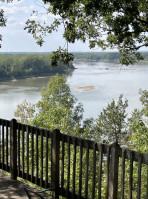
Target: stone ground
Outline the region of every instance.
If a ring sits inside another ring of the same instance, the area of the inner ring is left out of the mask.
[[[12,180],[9,175],[4,174],[0,169],[0,199],[28,199],[28,198],[24,190],[21,186],[21,182],[16,180]],[[52,199],[53,198],[46,194],[42,195],[47,199],[48,197],[48,199]],[[31,198],[37,199],[39,197],[35,196]]]

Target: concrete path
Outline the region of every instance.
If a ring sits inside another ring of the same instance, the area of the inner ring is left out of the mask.
[[[0,169],[0,199],[18,199],[22,198],[24,199],[28,199],[28,197],[27,197],[25,192],[21,186],[19,181],[15,180],[13,180],[8,176],[2,173]]]
[[[21,186],[21,182],[20,182],[16,180],[12,180],[9,175],[4,174],[0,169],[0,199],[28,199],[28,198],[24,190]],[[44,197],[47,198],[51,199],[51,197],[49,195],[45,194],[44,193]],[[35,199],[35,198],[37,199],[37,197],[31,197]]]

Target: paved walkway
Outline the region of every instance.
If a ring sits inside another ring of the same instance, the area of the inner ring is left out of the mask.
[[[21,186],[21,182],[20,182],[16,180],[13,180],[9,177],[11,176],[5,175],[0,169],[0,199],[28,199],[28,198],[24,190]],[[48,197],[47,196],[47,195],[46,193],[44,197],[47,198],[51,198],[48,194]],[[34,199],[38,197],[33,197]]]
[[[0,199],[18,199],[22,198],[24,199],[28,199],[28,197],[27,197],[25,192],[21,186],[19,181],[15,180],[13,180],[8,176],[2,173],[0,169]]]

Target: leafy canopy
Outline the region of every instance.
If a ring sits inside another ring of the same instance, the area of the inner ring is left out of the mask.
[[[67,133],[70,134],[74,134],[75,130],[74,131],[75,127],[77,129],[77,133],[79,133],[80,128],[83,116],[83,108],[81,104],[76,102],[78,101],[76,99],[73,95],[70,90],[69,86],[66,82],[66,77],[64,76],[56,75],[50,79],[46,87],[43,87],[41,91],[41,100],[39,100],[35,106],[34,106],[26,101],[25,101],[18,105],[15,115],[19,121],[23,122],[22,123],[35,125],[35,126],[52,130],[56,128],[59,128],[61,132]]]
[[[135,109],[132,114],[131,118],[129,118],[129,133],[131,137],[132,147],[135,149],[133,150],[137,150],[141,152],[146,153],[148,152],[148,91],[146,90],[141,90],[140,88],[140,100],[142,104],[142,108],[141,110]]]
[[[125,143],[128,139],[127,127],[126,118],[127,116],[126,109],[128,106],[128,102],[126,99],[124,102],[123,97],[123,95],[120,95],[118,100],[116,103],[115,100],[113,100],[109,103],[108,103],[107,107],[103,109],[103,110],[100,114],[97,120],[95,130],[96,128],[96,139],[103,140],[104,140],[105,143],[112,143],[116,142],[120,144],[125,144]]]
[[[137,51],[143,46],[148,47],[148,38],[147,34],[148,30],[148,0],[82,0],[42,0],[48,6],[47,10],[47,14],[53,14],[56,16],[54,21],[50,24],[49,22],[42,24],[37,21],[29,19],[26,23],[26,28],[28,32],[32,34],[35,39],[40,46],[44,43],[44,36],[49,33],[50,34],[54,31],[58,31],[58,28],[63,24],[64,30],[63,37],[67,43],[74,43],[78,40],[84,42],[89,41],[89,47],[92,48],[100,47],[104,50],[110,48],[117,48],[121,54],[120,62],[127,65],[133,63],[137,60],[141,60],[142,58],[141,54]],[[55,51],[53,57],[54,59],[53,64],[57,64],[54,61],[60,58],[68,63],[69,61],[73,60],[72,54],[68,54],[68,44],[67,49],[63,48],[59,48],[59,50]]]

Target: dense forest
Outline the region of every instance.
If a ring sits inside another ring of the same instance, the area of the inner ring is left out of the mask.
[[[62,63],[59,63],[58,66],[54,67],[50,65],[50,53],[43,53],[1,53],[0,56],[0,80],[9,79],[30,77],[33,76],[41,76],[50,75],[58,73],[67,74],[71,73],[73,71],[74,67],[72,63],[68,65],[67,66]],[[77,52],[73,53],[74,57],[74,62],[97,62],[101,61],[114,62],[119,60],[120,56],[120,54],[116,52],[98,52],[100,53],[94,52]],[[143,52],[142,55],[145,59],[141,62],[148,62],[148,52]]]
[[[116,52],[76,52],[78,53],[73,53],[74,55],[74,61],[82,61],[87,62],[85,61],[90,62],[94,62],[92,61],[97,62],[101,61],[105,62],[105,61],[109,62],[113,62],[118,61],[121,56],[120,53]],[[148,52],[142,52],[141,55],[142,55],[144,59],[140,62],[148,62]]]
[[[21,78],[34,76],[38,76],[49,75],[57,73],[65,73],[63,74],[69,73],[74,69],[74,65],[73,67],[72,63],[68,66],[65,65],[61,63],[57,64],[59,65],[55,67],[50,66],[50,55],[30,54],[1,54],[0,57],[0,80],[8,79],[12,79],[17,78],[15,79]]]

